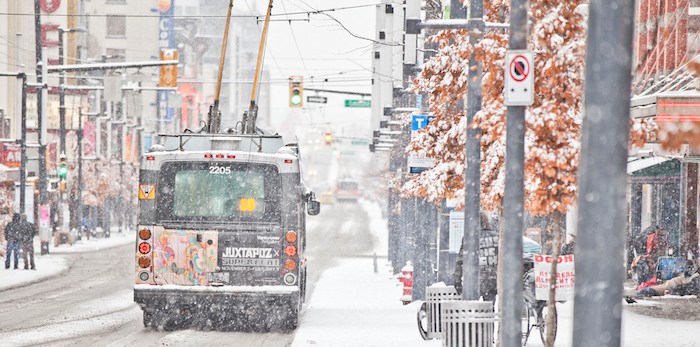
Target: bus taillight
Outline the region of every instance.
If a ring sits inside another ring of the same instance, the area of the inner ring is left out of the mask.
[[[139,230],[139,235],[140,239],[145,240],[147,240],[151,238],[151,231],[148,229],[144,229],[146,228]]]
[[[289,246],[287,246],[285,250],[285,254],[290,257],[292,257],[296,255],[297,253],[297,249],[295,246],[291,245]]]
[[[297,239],[297,233],[294,231],[288,231],[286,234],[285,238],[287,242],[294,243]]]
[[[150,267],[151,263],[151,259],[145,256],[143,256],[139,258],[138,262],[140,267],[142,268],[146,268]]]
[[[146,242],[141,242],[143,243],[140,243],[138,248],[140,253],[145,254],[149,253],[151,249],[151,245],[150,244]]]
[[[285,268],[290,271],[292,271],[297,268],[295,267],[297,266],[296,261],[292,260],[293,259],[289,259],[285,261]]]

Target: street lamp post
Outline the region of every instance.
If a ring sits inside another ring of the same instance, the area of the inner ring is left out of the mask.
[[[61,72],[59,76],[59,133],[60,137],[59,144],[59,152],[61,158],[67,158],[66,154],[66,126],[65,93],[65,78],[64,76],[65,72]],[[59,58],[58,56],[59,65],[64,65],[65,60],[64,45],[64,34],[74,32],[86,32],[84,28],[65,29],[59,26],[58,30],[59,36]],[[65,191],[61,191],[61,207],[60,209],[61,225],[67,225],[67,221],[70,217],[66,213],[66,195]],[[67,179],[63,176],[61,178],[63,187],[65,187]]]
[[[65,90],[64,86],[65,82],[64,71],[59,76],[59,110],[60,144],[60,154],[65,155],[66,153],[66,140],[65,101]],[[81,32],[86,32],[86,29],[82,28],[65,29],[61,27],[58,28],[59,38],[59,65],[64,65],[65,60],[64,57],[64,33]]]

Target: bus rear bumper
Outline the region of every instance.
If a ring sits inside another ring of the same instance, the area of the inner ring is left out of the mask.
[[[231,286],[214,287],[206,286],[199,286],[195,287],[166,285],[139,285],[134,287],[134,301],[143,309],[144,326],[184,327],[201,326],[232,327],[237,328],[251,326],[267,329],[281,328],[286,329],[293,329],[297,327],[300,308],[300,293],[298,287],[288,286],[241,287]]]
[[[155,301],[164,301],[169,304],[176,304],[191,305],[221,303],[234,304],[240,302],[255,301],[253,302],[266,301],[279,301],[298,300],[299,294],[299,288],[296,286],[222,286],[218,287],[210,286],[194,286],[160,285],[137,284],[134,288],[134,301],[141,306],[151,305]]]

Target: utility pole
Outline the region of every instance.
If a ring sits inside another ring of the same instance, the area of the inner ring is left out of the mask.
[[[502,315],[500,334],[500,340],[503,346],[515,346],[520,344],[522,331],[521,322],[521,316],[523,297],[522,272],[523,266],[522,261],[524,222],[523,218],[524,198],[525,118],[526,106],[508,106],[507,111],[506,146],[506,159],[505,184],[503,202],[503,240],[499,243],[504,249],[500,252],[503,272]],[[511,0],[509,42],[510,50],[523,50],[527,48],[528,25],[527,27],[529,5],[528,0]]]
[[[443,199],[441,206],[441,211],[440,215],[441,223],[440,228],[439,261],[439,280],[448,284],[453,284],[453,278],[452,273],[454,269],[454,264],[457,257],[455,253],[450,253],[449,244],[450,246],[450,213],[455,206],[448,206],[447,200]],[[466,19],[467,14],[466,7],[462,4],[460,0],[450,0],[450,19]],[[455,102],[455,109],[460,110],[464,109],[464,100],[459,98]]]
[[[65,82],[65,72],[62,72],[59,76],[59,121],[60,143],[59,153],[66,156],[66,142],[65,99],[65,90],[64,86]],[[79,32],[85,32],[85,28],[65,29],[59,26],[58,30],[59,36],[59,65],[64,65],[65,61],[64,40],[64,36],[66,33]]]
[[[50,208],[47,204],[47,186],[45,128],[44,119],[45,105],[44,94],[46,90],[43,80],[43,74],[46,68],[42,53],[42,39],[41,16],[40,0],[34,0],[35,38],[36,71],[37,75],[37,90],[36,88],[37,100],[38,131],[39,153],[39,227],[41,243],[41,254],[47,254],[49,249],[50,229],[50,216],[46,221],[46,217],[50,215]]]
[[[26,151],[27,117],[27,107],[26,103],[27,95],[27,78],[25,73],[19,73],[17,78],[21,80],[22,89],[21,100],[21,156],[20,179],[20,212],[24,213],[25,209],[26,171],[27,156]]]
[[[60,142],[60,146],[59,153],[62,155],[66,155],[66,141],[65,106],[65,94],[64,85],[65,81],[64,76],[65,73],[61,73],[59,76],[59,124]],[[64,59],[64,34],[69,31],[65,31],[61,26],[58,30],[59,36],[59,65],[63,65],[65,60]]]
[[[466,160],[465,181],[465,229],[463,243],[464,250],[463,261],[463,289],[462,294],[463,300],[478,300],[480,283],[479,272],[479,257],[480,217],[480,173],[481,151],[481,129],[471,127],[476,114],[481,108],[482,97],[481,92],[481,65],[477,60],[473,52],[469,59],[469,70],[467,103],[466,107],[468,124],[465,155]],[[483,0],[470,0],[470,15],[468,21],[468,30],[470,37],[470,42],[473,46],[478,43],[482,37],[485,26],[483,19]]]
[[[588,32],[585,79],[584,108],[586,115],[583,119],[581,159],[579,167],[578,231],[576,255],[576,272],[573,346],[621,346],[621,333],[622,297],[624,277],[624,258],[625,242],[624,237],[626,210],[627,164],[629,133],[629,109],[630,105],[633,33],[635,6],[635,0],[591,0],[589,7]]]
[[[83,225],[82,221],[83,219],[83,202],[82,198],[83,186],[82,174],[83,156],[83,150],[82,146],[83,136],[83,119],[82,106],[79,109],[79,120],[77,137],[78,155],[77,189],[76,197],[77,201],[77,214],[78,234],[78,238],[82,237],[83,229],[82,230]]]

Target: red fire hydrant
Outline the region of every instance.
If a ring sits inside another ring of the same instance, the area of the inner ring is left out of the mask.
[[[399,280],[403,285],[403,294],[400,300],[401,300],[404,305],[406,305],[412,302],[413,273],[413,267],[411,262],[407,261],[405,266],[401,269],[401,275],[399,276]]]

